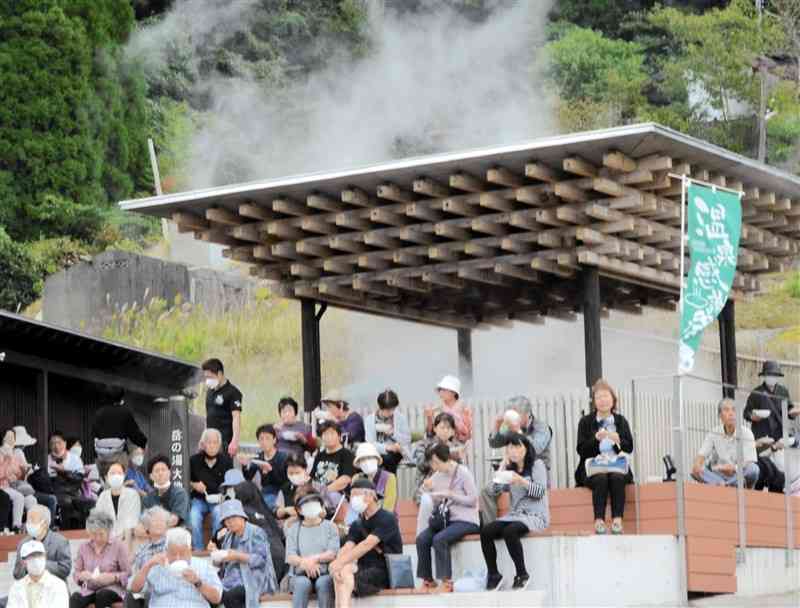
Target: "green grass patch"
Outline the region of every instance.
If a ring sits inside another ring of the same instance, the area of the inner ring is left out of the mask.
[[[792,327],[800,323],[800,273],[795,272],[772,275],[761,280],[765,288],[764,292],[749,300],[737,302],[736,311],[736,317],[737,327],[741,329],[772,329]]]

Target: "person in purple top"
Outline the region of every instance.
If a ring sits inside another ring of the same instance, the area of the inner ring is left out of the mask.
[[[280,418],[280,423],[275,425],[278,435],[277,447],[279,451],[302,458],[305,451],[312,451],[317,447],[310,425],[298,420],[299,406],[292,397],[286,396],[280,399],[278,403],[278,411]]]
[[[338,391],[331,391],[320,401],[325,408],[325,414],[324,418],[337,422],[342,433],[342,442],[345,447],[352,449],[358,444],[365,442],[365,432],[364,421],[361,415],[355,412],[349,411],[349,404]]]

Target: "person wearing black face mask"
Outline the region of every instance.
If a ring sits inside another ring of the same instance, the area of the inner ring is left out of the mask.
[[[291,568],[290,589],[292,593],[292,608],[307,608],[312,590],[316,591],[318,607],[323,608],[333,608],[334,604],[333,580],[328,572],[328,564],[335,559],[340,547],[338,530],[335,524],[325,518],[325,509],[322,497],[309,486],[304,486],[297,491],[296,504],[301,519],[287,529],[287,563]]]

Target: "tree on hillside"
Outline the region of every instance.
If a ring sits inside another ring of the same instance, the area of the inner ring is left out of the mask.
[[[769,0],[768,4],[768,8],[775,17],[780,28],[783,32],[785,36],[781,50],[794,58],[797,69],[796,78],[799,87],[800,85],[800,1],[796,0]]]
[[[120,63],[119,46],[127,37],[133,25],[133,12],[127,0],[0,0],[0,201],[0,223],[14,239],[24,241],[44,236],[63,235],[91,238],[86,232],[98,225],[98,207],[132,193],[136,187],[146,183],[148,169],[144,135],[144,91],[139,78]],[[81,234],[69,233],[78,228]]]
[[[559,39],[546,45],[549,62],[548,77],[555,84],[562,102],[560,111],[562,127],[571,130],[611,126],[629,121],[636,116],[640,105],[644,102],[643,88],[647,80],[647,75],[643,67],[644,55],[640,46],[634,43],[610,39],[595,31],[577,27],[567,29]]]

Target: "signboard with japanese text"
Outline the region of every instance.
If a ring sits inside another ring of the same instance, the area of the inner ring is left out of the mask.
[[[687,190],[688,242],[691,264],[685,288],[682,293],[678,373],[688,373],[692,371],[704,329],[716,320],[727,300],[735,278],[741,227],[741,209],[740,196],[735,192],[690,183]]]
[[[189,471],[188,452],[189,448],[188,417],[186,400],[181,398],[170,398],[170,408],[169,449],[169,456],[171,465],[172,483],[188,487],[189,479]]]

